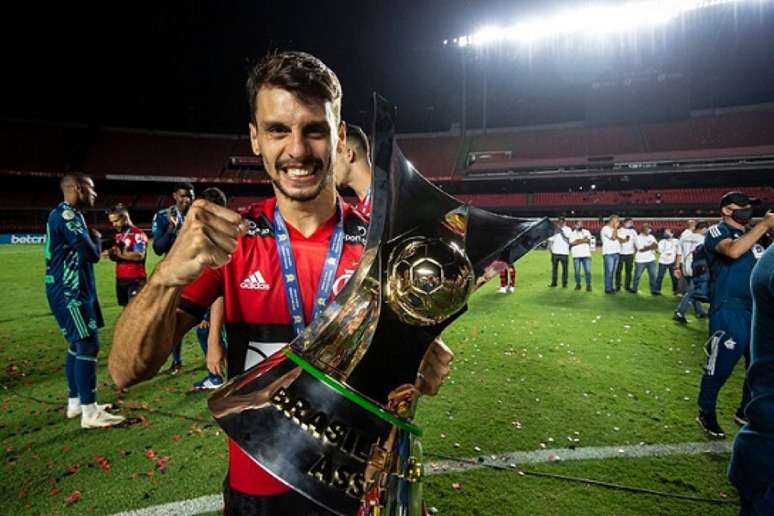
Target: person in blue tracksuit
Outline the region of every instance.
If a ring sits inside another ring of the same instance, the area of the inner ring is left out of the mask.
[[[194,189],[191,183],[178,183],[173,186],[172,197],[176,203],[158,211],[154,216],[151,229],[153,241],[152,246],[155,253],[160,256],[167,254],[172,247],[178,234],[182,227],[187,213],[194,199]],[[172,375],[176,375],[182,367],[181,350],[182,341],[177,343],[172,352],[172,363],[167,372]]]
[[[774,224],[774,217],[768,215],[760,222],[748,230],[746,226],[753,217],[752,205],[760,202],[740,192],[729,192],[722,197],[720,207],[723,221],[709,228],[705,236],[704,246],[710,271],[710,305],[709,338],[706,344],[707,362],[702,377],[698,400],[699,410],[697,421],[710,436],[724,439],[725,433],[718,423],[716,415],[716,404],[719,391],[729,377],[740,358],[744,356],[746,365],[749,361],[749,348],[752,302],[749,286],[751,272],[757,260],[763,253],[763,248],[758,242]],[[744,381],[742,400],[734,418],[738,424],[746,423],[744,408],[751,398],[748,383]]]
[[[751,400],[744,411],[748,422],[736,435],[729,470],[729,478],[739,492],[742,515],[764,515],[774,513],[774,245],[770,245],[753,270],[750,285],[753,301],[750,352],[751,360],[746,379],[751,392]],[[770,212],[767,216],[771,227],[773,216]]]
[[[97,331],[104,325],[97,295],[93,264],[99,261],[101,249],[99,232],[88,227],[80,209],[93,206],[97,196],[93,181],[83,174],[74,173],[65,175],[59,183],[64,199],[49,215],[47,222],[47,237],[45,247],[45,287],[48,304],[68,344],[65,365],[65,372],[68,388],[68,403],[66,413],[68,418],[81,417],[81,427],[94,428],[111,426],[122,422],[125,418],[107,412],[104,407],[96,404],[96,365],[99,343]]]

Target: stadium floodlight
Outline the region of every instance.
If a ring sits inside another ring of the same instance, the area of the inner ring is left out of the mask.
[[[521,21],[509,27],[488,26],[470,35],[461,36],[450,41],[460,47],[474,46],[478,47],[501,43],[531,44],[541,40],[559,36],[584,35],[596,37],[656,27],[690,11],[724,4],[761,3],[767,0],[644,0],[610,5],[594,5],[577,9],[558,12],[544,16]],[[444,45],[448,45],[450,40],[444,40]]]

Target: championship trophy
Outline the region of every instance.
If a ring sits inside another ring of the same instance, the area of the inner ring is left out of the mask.
[[[430,343],[466,309],[469,295],[496,272],[498,264],[513,262],[556,232],[548,219],[526,220],[497,215],[465,204],[444,193],[423,177],[403,155],[394,140],[394,106],[374,95],[372,215],[362,259],[347,285],[290,345],[268,359],[274,364],[268,368],[258,365],[230,381],[209,398],[209,406],[217,422],[237,445],[276,478],[333,513],[344,515],[421,515],[421,430],[412,421],[416,399],[395,394],[415,383],[420,362]]]

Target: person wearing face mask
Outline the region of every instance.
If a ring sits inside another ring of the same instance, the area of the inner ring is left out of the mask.
[[[699,410],[697,421],[710,436],[724,439],[725,433],[718,423],[716,413],[716,404],[719,391],[729,377],[740,358],[744,355],[746,366],[749,361],[749,349],[752,303],[750,280],[752,270],[764,250],[758,242],[774,225],[774,213],[768,211],[763,219],[748,230],[747,226],[753,217],[753,205],[761,202],[740,192],[728,192],[721,198],[720,207],[722,221],[709,229],[705,237],[704,246],[710,272],[710,293],[709,338],[706,344],[707,361],[701,380],[698,402]],[[741,425],[747,422],[744,410],[751,398],[749,384],[745,381],[740,405],[734,417],[735,422]]]
[[[581,266],[583,267],[586,286],[588,292],[592,291],[591,282],[591,242],[592,236],[589,230],[585,229],[581,221],[577,221],[570,237],[571,254],[573,259],[576,286],[574,290],[581,290],[581,279],[580,272]]]
[[[679,241],[673,237],[671,230],[666,229],[662,238],[658,243],[658,250],[659,254],[658,265],[658,273],[656,281],[658,292],[661,288],[665,274],[668,270],[670,275],[673,295],[678,294],[678,282],[675,273],[675,265],[677,261],[677,257],[680,252]]]

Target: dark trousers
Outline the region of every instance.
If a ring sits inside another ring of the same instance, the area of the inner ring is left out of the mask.
[[[707,362],[702,376],[698,402],[700,410],[706,414],[714,414],[719,391],[729,377],[740,358],[744,357],[746,370],[749,363],[749,347],[751,320],[751,313],[748,308],[735,306],[721,306],[710,311],[710,322],[709,327],[710,337],[706,344]],[[739,408],[744,409],[751,399],[751,393],[746,378],[743,384],[742,398]]]
[[[661,292],[663,280],[666,272],[668,271],[671,279],[672,291],[673,295],[678,293],[678,283],[674,273],[674,264],[664,264],[658,263],[658,272],[656,281],[657,291]]]
[[[551,276],[551,285],[556,287],[557,283],[558,267],[560,263],[562,267],[562,286],[566,288],[568,281],[568,255],[561,255],[552,253],[551,256],[552,269]]]
[[[615,290],[620,290],[622,285],[622,272],[624,272],[623,285],[626,290],[631,289],[633,262],[634,258],[634,254],[623,255],[625,254],[620,254],[617,269],[615,273]]]

